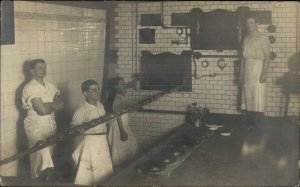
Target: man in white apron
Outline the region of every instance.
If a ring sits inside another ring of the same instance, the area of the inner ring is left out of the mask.
[[[243,84],[242,89],[242,104],[241,108],[245,110],[250,124],[252,129],[254,125],[258,123],[260,117],[264,114],[266,106],[265,105],[266,101],[265,90],[266,90],[265,85],[267,78],[268,69],[270,61],[270,46],[268,37],[263,34],[258,32],[258,24],[255,17],[247,17],[247,26],[248,34],[244,41],[243,46],[243,51],[244,61],[242,65],[242,68],[240,80]]]
[[[43,80],[46,75],[46,62],[42,59],[35,59],[30,62],[29,66],[30,72],[32,76],[32,80],[24,86],[22,98],[23,108],[27,110],[27,115],[24,121],[24,126],[25,130],[28,140],[29,147],[33,147],[39,140],[45,140],[56,132],[56,124],[55,120],[54,111],[60,110],[64,107],[64,103],[59,95],[59,90],[52,84]],[[44,180],[48,180],[49,175],[48,171],[54,168],[52,157],[53,147],[51,146],[30,154],[31,172],[32,179],[33,178],[41,177]]]
[[[72,155],[73,158],[77,167],[77,172],[74,183],[80,185],[88,185],[88,186],[101,184],[102,181],[108,177],[113,173],[112,163],[110,155],[108,143],[107,138],[107,129],[105,124],[101,124],[86,131],[75,139],[75,143],[76,147]],[[83,82],[81,86],[82,91],[86,98],[86,100],[76,111],[74,115],[71,123],[73,126],[80,125],[84,123],[100,117],[106,114],[103,105],[99,102],[100,96],[100,90],[99,86],[97,82],[93,80],[88,80]]]
[[[121,166],[122,164],[126,164],[134,159],[137,153],[138,146],[137,141],[130,127],[129,122],[129,114],[127,113],[120,117],[110,123],[110,127],[108,137],[109,144],[111,149],[112,162],[114,166]],[[124,80],[122,77],[117,77],[113,79],[112,88],[109,93],[111,98],[109,102],[110,107],[108,107],[112,112],[123,108],[128,105],[126,97],[126,92],[127,92]]]

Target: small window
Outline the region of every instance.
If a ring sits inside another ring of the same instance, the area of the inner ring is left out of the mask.
[[[161,14],[141,14],[141,18],[140,23],[141,26],[161,26],[162,24],[161,18]]]
[[[139,43],[142,44],[154,44],[155,42],[155,29],[151,29],[147,28],[145,29],[140,29],[139,32]]]
[[[0,45],[9,44],[14,44],[15,42],[15,38],[14,19],[14,6],[13,1],[2,1],[0,4],[1,16],[0,14],[1,27]]]

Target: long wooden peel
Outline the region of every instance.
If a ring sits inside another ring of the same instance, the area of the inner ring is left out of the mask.
[[[178,86],[168,91],[159,93],[155,95],[143,100],[131,105],[130,105],[118,110],[100,117],[89,122],[84,123],[81,125],[71,128],[69,131],[61,133],[57,133],[54,135],[49,136],[46,140],[41,140],[37,142],[34,146],[14,155],[7,158],[1,160],[0,162],[0,166],[4,165],[21,158],[27,155],[57,143],[58,142],[74,137],[81,134],[85,131],[99,125],[105,124],[105,123],[117,118],[126,113],[133,112],[139,109],[143,106],[147,104],[151,103],[161,97],[170,93],[172,93],[179,90],[182,86]]]

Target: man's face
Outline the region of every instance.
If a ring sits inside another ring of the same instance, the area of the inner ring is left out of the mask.
[[[32,75],[34,76],[32,77],[43,78],[46,76],[46,64],[44,63],[39,63],[35,65],[34,69],[30,70]]]
[[[257,30],[258,27],[256,22],[254,18],[250,18],[248,19],[247,20],[247,28],[248,32],[252,32]]]
[[[95,85],[90,85],[89,88],[89,90],[85,92],[85,96],[90,100],[94,101],[98,101],[100,98],[100,89],[99,85],[93,84]]]
[[[127,92],[126,88],[126,84],[124,80],[120,80],[118,83],[117,87],[116,87],[119,91],[121,93],[125,95]]]

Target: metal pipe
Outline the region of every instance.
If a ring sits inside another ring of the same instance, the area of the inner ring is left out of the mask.
[[[140,109],[136,111],[139,112],[151,113],[155,113],[170,114],[180,114],[185,115],[188,113],[184,111],[176,111],[164,110],[160,110],[144,109]]]
[[[212,58],[223,58],[221,57],[226,58],[240,58],[243,56],[239,55],[201,55],[201,57]]]
[[[176,92],[176,91],[180,90],[182,86],[178,86],[173,89],[170,90],[165,92],[161,92],[155,95],[143,100],[131,105],[125,107],[113,112],[107,114],[91,121],[84,123],[83,124],[70,129],[70,130],[62,133],[58,133],[54,135],[49,136],[46,140],[41,140],[36,143],[36,145],[26,150],[9,157],[4,159],[0,160],[0,166],[3,165],[7,164],[24,156],[32,153],[37,151],[61,141],[72,138],[83,133],[85,131],[99,125],[105,125],[105,123],[115,119],[126,113],[135,111],[139,109],[144,105],[151,103],[161,97],[170,93]]]
[[[135,65],[134,62],[134,47],[133,45],[134,41],[133,43],[134,34],[133,29],[134,31],[133,21],[134,23],[133,18],[134,20],[133,13],[133,3],[131,0],[131,32],[132,30],[131,35],[131,40],[132,38],[131,45],[132,45],[131,48],[132,51],[131,52],[132,58],[131,56],[132,61],[131,59],[132,63],[131,61],[132,65],[131,63],[132,68],[132,72],[135,73],[136,73],[134,69],[135,69],[134,66]]]
[[[164,29],[168,29],[181,28],[185,28],[188,26],[173,26],[167,25],[169,26],[164,25],[164,13],[163,9],[164,5],[163,7],[163,1],[161,1],[161,18],[162,26],[160,26]]]
[[[135,66],[136,72],[137,74],[139,70],[140,72],[140,68],[138,68],[138,67],[140,63],[138,63],[138,2],[136,2],[135,5],[135,20],[136,32],[135,36],[136,36],[135,40],[136,38],[136,43],[135,48],[136,46],[135,57]],[[136,86],[137,91],[140,87],[139,84],[139,80],[136,85]]]
[[[300,40],[299,42],[300,39],[299,34],[300,30],[299,23],[299,15],[298,11],[300,10],[300,6],[298,2],[296,8],[297,8],[296,13],[296,53],[299,53],[300,52],[299,49],[299,44]]]

